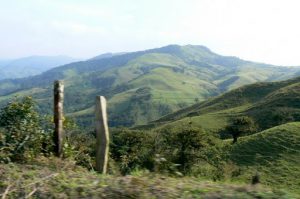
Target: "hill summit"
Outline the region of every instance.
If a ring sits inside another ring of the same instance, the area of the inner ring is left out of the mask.
[[[232,89],[248,84],[263,81],[273,81],[286,79],[296,76],[300,69],[275,66],[243,60],[236,57],[218,55],[206,47],[198,45],[170,45],[164,47],[137,52],[112,54],[84,61],[72,63],[55,68],[33,77],[13,80],[0,81],[0,103],[5,103],[11,97],[18,95],[31,95],[37,100],[41,112],[51,113],[52,82],[57,79],[65,80],[65,110],[68,116],[76,118],[82,124],[88,124],[92,121],[95,95],[103,95],[108,98],[109,106],[109,118],[111,126],[130,126],[147,123],[179,109]]]

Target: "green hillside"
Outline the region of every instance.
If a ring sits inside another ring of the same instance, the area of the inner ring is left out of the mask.
[[[241,116],[249,116],[254,119],[261,129],[265,129],[291,121],[300,121],[300,107],[299,103],[300,97],[300,78],[285,80],[287,81],[264,83],[257,83],[241,87],[225,93],[217,97],[212,98],[206,101],[198,103],[163,117],[149,124],[150,125],[139,127],[142,128],[149,128],[167,125],[185,125],[189,124],[195,126],[200,126],[207,130],[217,132],[222,129],[234,118]]]
[[[185,46],[171,45],[165,47],[143,51],[116,55],[74,63],[55,68],[35,77],[0,81],[0,105],[5,104],[13,96],[31,95],[37,100],[41,113],[52,113],[52,85],[54,80],[60,79],[65,81],[65,110],[68,116],[76,118],[82,125],[89,125],[93,120],[93,108],[96,95],[105,95],[108,99],[109,107],[109,121],[111,126],[129,126],[145,124],[172,112],[191,105],[197,102],[249,83],[286,79],[296,76],[300,69],[280,67],[247,61],[234,57],[221,56],[212,52],[207,47],[189,45]]]
[[[261,182],[266,185],[270,185],[279,188],[286,188],[299,193],[300,181],[299,177],[300,173],[300,122],[294,122],[278,126],[253,135],[241,138],[238,143],[230,146],[229,153],[229,159],[238,166],[240,167],[240,174],[234,179],[243,180],[251,178],[251,175],[257,171],[261,178]]]

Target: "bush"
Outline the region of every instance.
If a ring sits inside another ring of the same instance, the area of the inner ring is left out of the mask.
[[[50,134],[44,131],[41,127],[40,116],[35,110],[35,104],[31,97],[24,97],[22,100],[15,99],[6,106],[0,110],[0,116],[1,137],[0,148],[1,149],[0,156],[0,162],[21,161],[25,161],[34,157],[41,153],[48,153],[52,143],[50,138]]]
[[[179,171],[185,174],[191,173],[191,169],[193,165],[197,163],[201,160],[202,161],[206,161],[206,150],[217,145],[216,138],[207,133],[203,130],[199,128],[189,127],[184,127],[176,128],[165,128],[160,131],[156,143],[156,152],[165,158],[169,162],[171,162],[179,166],[178,167]]]
[[[112,136],[111,151],[111,155],[114,160],[117,163],[122,174],[128,174],[139,169],[145,169],[169,175],[173,175],[192,174],[194,165],[200,162],[205,162],[213,167],[218,164],[217,162],[219,158],[207,157],[210,156],[218,156],[211,153],[217,151],[216,147],[218,143],[218,139],[198,128],[186,127],[181,128],[165,128],[155,132],[145,132],[134,130],[125,129],[113,131]]]
[[[74,159],[77,165],[83,166],[84,167],[90,170],[93,170],[95,166],[95,149],[96,139],[94,135],[90,132],[82,131],[76,127],[73,127],[75,128],[71,130],[71,129],[64,127],[66,128],[66,132],[63,155],[63,157],[68,158]]]
[[[154,166],[154,156],[155,152],[154,143],[154,139],[153,135],[149,132],[135,131],[137,130],[120,129],[122,130],[116,130],[112,131],[112,141],[110,149],[111,149],[111,155],[114,160],[118,163],[120,171],[123,175],[128,174],[134,170],[144,168],[149,170],[153,170]]]

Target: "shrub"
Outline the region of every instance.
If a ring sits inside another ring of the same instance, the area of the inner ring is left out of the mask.
[[[214,152],[218,153],[217,149],[218,139],[198,128],[186,127],[180,128],[163,128],[156,132],[147,131],[147,132],[126,129],[118,130],[114,130],[112,133],[112,141],[110,149],[113,160],[117,163],[122,174],[128,174],[139,169],[145,169],[168,175],[175,175],[190,174],[194,175],[192,168],[199,162],[204,162],[211,165],[213,167],[218,164],[219,159],[217,154],[211,154]],[[216,156],[216,158],[210,157],[207,156]]]
[[[36,156],[41,153],[47,153],[52,144],[50,137],[49,139],[50,134],[44,131],[41,127],[40,122],[40,118],[39,114],[35,110],[35,104],[31,97],[24,97],[22,100],[15,99],[6,106],[1,109],[0,114],[0,125],[2,129],[0,147],[1,151],[0,156],[0,161],[4,162],[15,161],[25,161]]]
[[[182,127],[180,128],[165,128],[160,131],[156,141],[156,152],[164,157],[168,161],[172,162],[180,166],[178,168],[181,173],[187,174],[191,172],[192,166],[201,160],[206,160],[205,154],[207,149],[214,147],[217,143],[216,138],[199,128],[189,127]]]
[[[137,130],[120,129],[122,130],[116,130],[112,131],[112,141],[110,149],[111,149],[111,155],[114,160],[118,163],[120,170],[122,174],[127,174],[137,169],[144,168],[152,170],[154,166],[153,160],[154,161],[155,148],[154,147],[154,139],[153,135],[149,132],[135,131]]]
[[[82,166],[91,170],[93,170],[95,161],[95,147],[96,139],[94,135],[90,132],[83,131],[74,126],[74,128],[66,128],[65,136],[64,151],[63,156],[66,158],[70,158],[75,160],[76,164]]]

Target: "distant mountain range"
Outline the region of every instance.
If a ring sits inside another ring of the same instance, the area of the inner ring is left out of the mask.
[[[185,107],[247,84],[265,81],[278,81],[295,77],[300,74],[300,68],[281,67],[272,65],[247,61],[234,57],[218,55],[207,48],[203,46],[188,45],[184,46],[170,45],[165,47],[130,53],[108,54],[85,61],[76,62],[51,69],[41,74],[32,77],[13,80],[0,80],[0,104],[4,104],[13,96],[32,95],[37,101],[41,112],[52,113],[52,85],[54,80],[60,79],[65,81],[65,110],[68,116],[76,118],[81,124],[89,125],[93,120],[95,95],[105,95],[108,100],[109,121],[111,126],[129,126],[145,124]]]
[[[18,59],[12,60],[0,60],[0,79],[12,79],[32,76],[37,75],[50,69],[59,66],[71,63],[72,62],[78,61],[78,59],[73,58],[65,56],[29,56],[31,57],[26,57]]]

